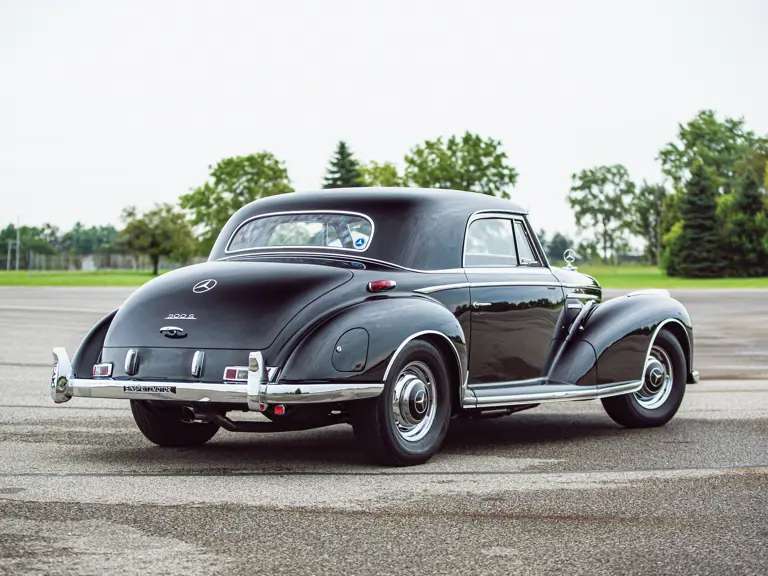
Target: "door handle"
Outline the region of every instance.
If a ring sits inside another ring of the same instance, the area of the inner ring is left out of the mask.
[[[480,308],[488,307],[492,306],[492,302],[473,302],[472,304],[473,308],[479,309]]]

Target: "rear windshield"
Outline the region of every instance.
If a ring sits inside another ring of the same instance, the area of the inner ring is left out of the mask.
[[[231,252],[258,248],[277,247],[316,247],[320,246],[360,251],[366,250],[373,236],[373,222],[365,216],[354,214],[319,212],[279,214],[261,216],[248,221],[237,229],[230,240],[227,251]]]

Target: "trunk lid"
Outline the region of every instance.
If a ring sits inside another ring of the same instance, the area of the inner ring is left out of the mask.
[[[269,262],[228,262],[203,263],[173,271],[150,281],[133,293],[116,314],[105,340],[105,347],[131,347],[262,350],[268,348],[288,322],[309,303],[350,280],[354,276],[349,270],[316,264]]]

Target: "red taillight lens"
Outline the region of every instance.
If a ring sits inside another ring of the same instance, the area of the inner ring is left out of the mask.
[[[226,381],[244,382],[248,380],[248,367],[225,367],[223,379]]]
[[[378,293],[387,291],[396,288],[396,281],[392,280],[379,280],[377,281],[373,281],[368,283],[367,287],[367,291],[373,293]]]
[[[94,378],[105,377],[110,377],[112,374],[112,363],[103,363],[94,365],[92,370],[92,374]]]

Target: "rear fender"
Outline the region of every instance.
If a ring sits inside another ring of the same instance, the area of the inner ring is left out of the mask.
[[[688,312],[680,302],[663,293],[653,292],[638,292],[609,300],[596,306],[583,323],[583,328],[575,339],[576,343],[588,343],[594,350],[597,361],[597,385],[641,380],[650,346],[659,330],[668,329],[678,339],[686,357],[686,373],[691,379],[693,356],[693,346],[692,323]]]
[[[73,358],[72,364],[73,374],[74,378],[92,378],[92,366],[98,362],[108,330],[118,310],[116,308],[96,323],[85,337],[78,348]]]
[[[280,373],[279,381],[284,384],[304,384],[345,381],[356,382],[383,382],[396,356],[408,341],[419,337],[432,342],[445,356],[449,373],[460,388],[465,382],[467,367],[467,342],[459,322],[451,312],[434,300],[418,297],[389,298],[373,297],[339,312],[317,326],[293,350]]]

